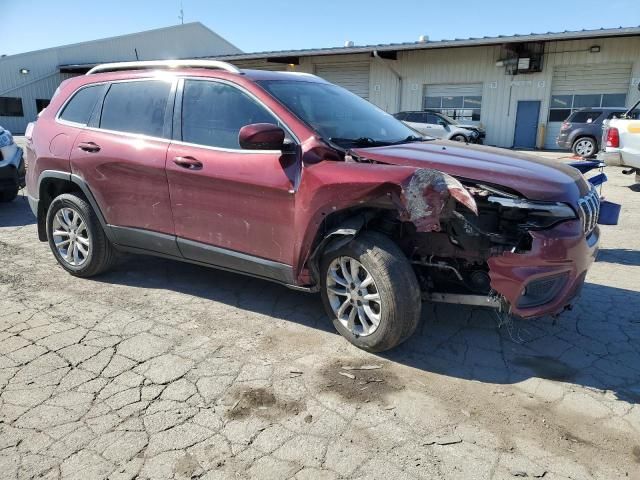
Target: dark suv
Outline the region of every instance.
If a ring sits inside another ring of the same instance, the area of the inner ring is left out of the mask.
[[[98,66],[86,75],[65,81],[27,135],[27,186],[30,205],[37,218],[39,239],[47,242],[60,265],[72,275],[87,277],[107,271],[119,251],[144,253],[238,272],[281,283],[296,289],[321,293],[324,305],[337,330],[358,347],[372,351],[387,350],[409,337],[418,325],[423,300],[497,307],[501,313],[530,317],[559,313],[569,306],[578,293],[597,250],[599,197],[575,168],[509,151],[422,138],[390,115],[344,89],[309,74],[242,70],[215,60],[175,62],[138,62]]]
[[[619,118],[625,112],[625,108],[588,108],[573,112],[562,124],[561,129],[556,141],[557,145],[563,149],[569,149],[576,155],[585,158],[589,158],[596,155],[600,147],[599,142],[602,136],[602,125],[604,120],[615,118]]]

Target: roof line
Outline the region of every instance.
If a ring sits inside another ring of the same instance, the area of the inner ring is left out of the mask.
[[[192,22],[190,23],[197,24],[201,27],[227,44],[231,47],[235,49],[239,52],[244,53],[243,50],[236,46],[236,45],[220,35],[202,23],[200,22]]]
[[[442,40],[423,42],[412,42],[344,47],[333,47],[313,49],[270,51],[240,54],[234,54],[211,57],[227,61],[238,60],[264,59],[291,56],[309,56],[338,55],[364,53],[369,53],[373,51],[397,51],[420,50],[448,48],[482,46],[537,41],[556,41],[595,38],[631,36],[640,35],[640,26],[635,27],[624,27],[590,30],[538,33],[534,33],[523,35],[516,35],[447,40]]]

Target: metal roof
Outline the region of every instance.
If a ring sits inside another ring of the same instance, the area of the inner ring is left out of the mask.
[[[368,53],[375,51],[401,51],[497,45],[511,43],[572,40],[583,39],[640,35],[640,26],[634,27],[603,28],[592,30],[587,30],[505,35],[490,37],[439,40],[435,41],[394,43],[346,47],[330,47],[326,48],[274,51],[235,54],[211,57],[227,61],[242,60],[265,59],[283,57],[295,57]]]

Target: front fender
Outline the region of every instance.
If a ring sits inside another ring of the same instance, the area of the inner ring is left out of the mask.
[[[327,234],[336,232],[319,232],[328,217],[336,213],[359,209],[396,211],[400,220],[413,223],[419,232],[438,231],[442,220],[450,215],[459,201],[477,214],[477,209],[473,197],[456,179],[440,171],[413,167],[357,162],[343,162],[325,161],[305,168],[296,200],[295,227],[297,248],[292,264],[301,285],[313,281],[313,269],[309,264],[309,259],[320,252],[313,248],[324,240]],[[357,233],[363,225],[356,228],[349,227]]]

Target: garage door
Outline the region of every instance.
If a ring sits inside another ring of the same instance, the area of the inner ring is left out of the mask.
[[[330,82],[340,86],[366,99],[369,99],[369,77],[370,67],[369,63],[363,63],[361,64],[322,65],[316,65],[315,74]]]
[[[545,148],[557,148],[555,141],[562,123],[572,112],[581,108],[592,107],[624,107],[631,79],[632,66],[628,64],[600,64],[598,65],[580,65],[555,67],[552,80],[551,95],[545,144]]]
[[[424,108],[436,110],[457,120],[467,123],[479,122],[481,116],[482,94],[483,86],[480,82],[479,84],[434,84],[425,86],[423,104]]]

